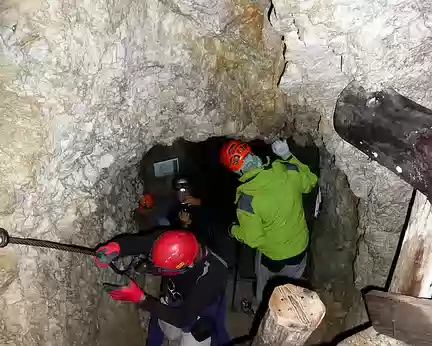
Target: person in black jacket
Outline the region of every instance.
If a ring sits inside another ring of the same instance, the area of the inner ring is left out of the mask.
[[[216,218],[213,212],[202,199],[196,186],[189,177],[182,175],[174,178],[173,181],[173,188],[176,193],[177,199],[170,209],[167,218],[170,224],[171,228],[181,228],[192,232],[198,239],[202,243],[213,249],[216,224],[215,220]]]
[[[230,340],[225,328],[226,305],[225,300],[225,289],[228,271],[226,263],[206,247],[201,245],[191,232],[176,230],[172,231],[159,231],[146,235],[132,235],[122,236],[96,250],[96,264],[102,268],[106,268],[114,260],[120,257],[144,254],[149,256],[156,272],[163,276],[161,297],[153,297],[147,294],[132,280],[125,286],[109,286],[107,290],[114,300],[134,302],[140,308],[150,312],[151,318],[148,335],[147,346],[161,346],[165,335],[170,340],[181,338],[181,345],[226,345]]]

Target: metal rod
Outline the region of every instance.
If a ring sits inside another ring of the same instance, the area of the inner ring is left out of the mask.
[[[237,242],[236,241],[235,254],[234,272],[233,275],[234,275],[233,280],[233,286],[231,304],[231,309],[234,310],[235,308],[235,301],[236,293],[238,278],[239,265],[240,255],[240,244]]]
[[[68,244],[64,244],[56,242],[49,241],[30,238],[24,238],[9,236],[8,232],[4,229],[0,227],[0,248],[6,247],[9,243],[28,246],[48,248],[63,251],[82,254],[86,255],[95,256],[96,254],[95,250],[90,248],[76,245]],[[129,267],[125,270],[118,269],[112,261],[109,266],[116,274],[121,275],[125,275],[130,277],[128,273],[130,269]]]
[[[29,238],[9,237],[9,243],[23,245],[41,247],[54,249],[64,251],[84,254],[87,255],[95,255],[95,250],[85,247],[75,245],[63,244],[55,242],[48,241]]]
[[[55,242],[43,240],[28,238],[24,238],[9,236],[8,232],[4,229],[0,227],[0,247],[6,247],[9,243],[21,245],[40,247],[55,249],[57,250],[83,254],[88,255],[95,255],[95,251],[90,248],[76,245],[66,244]]]

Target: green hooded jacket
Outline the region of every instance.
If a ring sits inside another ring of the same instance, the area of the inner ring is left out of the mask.
[[[237,188],[236,199],[239,225],[232,226],[231,233],[235,238],[253,248],[257,249],[272,260],[282,260],[296,256],[303,252],[308,246],[309,234],[304,213],[302,195],[310,192],[317,183],[318,179],[316,175],[311,172],[308,167],[292,156],[286,160],[277,160],[263,168],[255,169],[244,174],[239,180],[243,183]]]

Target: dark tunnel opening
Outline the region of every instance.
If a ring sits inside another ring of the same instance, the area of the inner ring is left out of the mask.
[[[145,190],[154,196],[159,215],[168,213],[167,201],[172,201],[176,198],[172,188],[172,181],[175,176],[182,175],[186,176],[193,182],[194,192],[216,216],[214,220],[212,249],[225,259],[232,269],[237,262],[239,269],[239,276],[248,280],[253,280],[254,276],[253,262],[254,258],[254,250],[245,245],[239,243],[228,235],[228,228],[236,219],[236,210],[235,199],[236,189],[239,184],[238,177],[235,173],[229,172],[220,162],[220,150],[229,138],[225,137],[213,137],[201,142],[192,142],[181,139],[176,140],[171,146],[156,144],[143,157],[140,163],[140,176],[144,183]],[[319,149],[314,146],[300,146],[290,139],[286,139],[292,152],[299,160],[308,165],[315,174],[319,175]],[[256,155],[260,156],[263,162],[272,161],[278,158],[272,151],[271,145],[260,139],[255,139],[248,142]],[[310,231],[312,229],[313,215],[315,206],[316,190],[304,197],[304,208]],[[156,170],[154,165],[160,162],[172,162],[171,169],[162,176],[156,177]],[[154,225],[138,214],[137,220],[139,229],[149,229]]]
[[[195,231],[188,227],[198,238],[202,244],[209,245],[210,249],[227,262],[229,273],[225,293],[229,308],[227,316],[227,324],[232,336],[241,340],[242,336],[249,338],[256,332],[270,295],[278,281],[269,280],[259,309],[253,314],[248,313],[244,303],[251,302],[254,298],[256,286],[255,263],[256,251],[248,246],[231,237],[228,228],[237,221],[235,200],[236,190],[240,183],[237,175],[226,169],[220,162],[220,150],[230,137],[213,137],[201,142],[192,142],[179,138],[170,146],[157,144],[144,154],[139,164],[139,176],[143,183],[142,195],[149,193],[153,196],[154,204],[153,208],[140,210],[139,206],[134,213],[136,228],[141,234],[162,227],[166,229],[176,229],[182,227],[172,222],[172,209],[178,217],[178,209],[172,207],[180,204],[173,183],[174,178],[187,177],[191,184],[191,195],[200,199],[204,208],[211,211],[209,220],[210,240],[201,238]],[[320,166],[319,148],[312,146],[298,146],[292,139],[287,139],[291,152],[301,161],[309,166],[312,172],[319,176]],[[263,162],[268,164],[279,158],[273,152],[270,144],[261,139],[255,139],[248,142],[254,154],[259,156]],[[304,196],[303,202],[306,219],[311,233],[313,226],[317,188],[309,194]],[[305,274],[297,284],[305,286],[309,285],[313,266],[307,264]],[[159,281],[150,279],[151,290],[157,295]]]

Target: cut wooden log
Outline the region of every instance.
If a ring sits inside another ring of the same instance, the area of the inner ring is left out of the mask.
[[[351,82],[342,92],[337,101],[334,116],[334,127],[338,134],[345,140],[366,154],[372,159],[394,172],[418,190],[427,195],[430,200],[432,199],[432,111],[418,104],[390,89],[378,92],[368,93],[356,82]]]
[[[416,346],[430,345],[432,342],[432,300],[407,296],[393,293],[377,291],[372,291],[366,294],[365,298],[368,310],[374,329],[378,332],[409,344]]]
[[[425,196],[421,193],[417,192],[412,209],[408,225],[404,237],[401,249],[389,289],[391,292],[404,294],[417,297],[431,298],[432,294],[432,206]]]
[[[268,309],[261,323],[260,327],[252,345],[257,346],[264,346],[268,345],[277,346],[300,346],[304,344],[311,334],[318,326],[324,317],[326,309],[324,305],[316,293],[307,289],[289,284],[276,287],[270,298]]]

